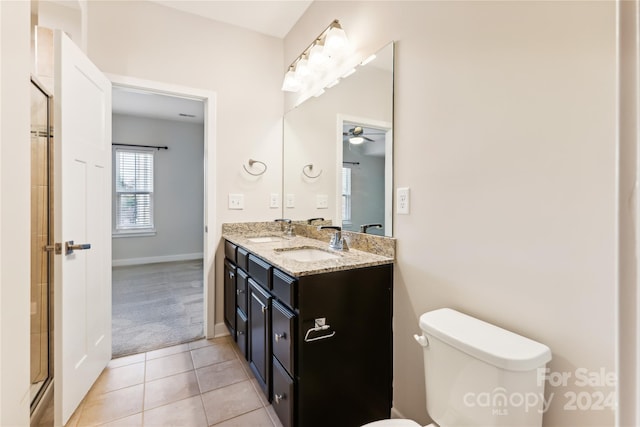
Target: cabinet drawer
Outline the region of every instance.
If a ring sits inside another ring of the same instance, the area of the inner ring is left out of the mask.
[[[297,280],[276,269],[273,270],[272,288],[273,294],[281,301],[292,309],[297,308]]]
[[[252,278],[266,289],[271,290],[271,275],[273,267],[268,263],[257,257],[252,254],[249,254],[248,263],[248,270],[249,274]]]
[[[235,264],[237,259],[236,256],[237,246],[229,241],[225,240],[225,257]]]
[[[239,268],[241,268],[246,271],[248,268],[248,260],[249,254],[247,250],[241,247],[237,247],[237,253],[236,257],[237,261],[236,263]]]
[[[237,344],[241,352],[246,359],[247,356],[247,317],[242,311],[238,310],[236,312],[236,336]]]
[[[237,275],[236,282],[236,302],[237,306],[246,316],[247,312],[247,305],[248,275],[241,268],[236,270]]]
[[[273,358],[273,397],[272,404],[275,411],[283,426],[284,427],[292,427],[294,424],[294,402],[295,396],[294,391],[294,381],[287,373],[285,369],[281,366],[277,359]],[[316,404],[321,405],[321,402],[315,402]]]
[[[291,376],[295,375],[294,356],[294,343],[291,335],[296,331],[295,325],[296,315],[275,299],[272,303],[272,350],[274,355]]]

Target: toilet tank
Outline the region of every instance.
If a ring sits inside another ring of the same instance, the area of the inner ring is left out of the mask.
[[[494,426],[541,426],[543,412],[547,409],[544,393],[545,374],[544,369],[547,362],[551,360],[551,353],[548,347],[535,341],[448,308],[444,308],[422,314],[419,323],[424,335],[416,339],[424,346],[424,352],[427,410],[431,418],[442,427],[475,426],[489,427]]]

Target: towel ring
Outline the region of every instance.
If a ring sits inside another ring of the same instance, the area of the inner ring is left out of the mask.
[[[253,176],[259,176],[264,174],[267,170],[267,166],[264,162],[252,159],[249,159],[248,163],[249,167],[251,167],[256,163],[258,163],[264,166],[264,168],[261,172],[255,173],[251,172],[243,163],[243,166],[244,170],[249,174]]]
[[[308,164],[304,166],[302,170],[303,174],[309,178],[313,179],[317,178],[322,174],[322,170],[319,171],[317,175],[314,176],[307,173],[306,171],[307,167],[311,173],[313,169],[313,164]]]

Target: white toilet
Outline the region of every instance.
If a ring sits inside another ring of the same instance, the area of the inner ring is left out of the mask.
[[[435,423],[426,427],[496,426],[541,427],[544,409],[545,364],[552,359],[550,349],[544,345],[514,333],[448,308],[444,308],[422,314],[419,322],[423,334],[414,338],[424,347],[424,353],[427,411]],[[390,419],[369,423],[362,427],[421,427],[412,420]]]

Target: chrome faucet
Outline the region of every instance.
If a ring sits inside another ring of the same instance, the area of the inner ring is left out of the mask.
[[[275,222],[280,222],[281,224],[281,232],[282,230],[284,236],[292,237],[295,236],[293,229],[293,226],[290,219],[282,218],[280,219],[276,219]]]
[[[381,225],[383,224],[377,223],[373,224],[364,224],[360,226],[360,232],[365,233],[367,233],[368,228],[372,228],[374,227],[380,229],[384,226]]]
[[[344,237],[342,237],[341,231],[342,231],[341,227],[337,226],[319,226],[317,230],[326,229],[331,229],[336,230],[329,243],[329,247],[336,250],[347,251],[349,250],[347,243]]]

